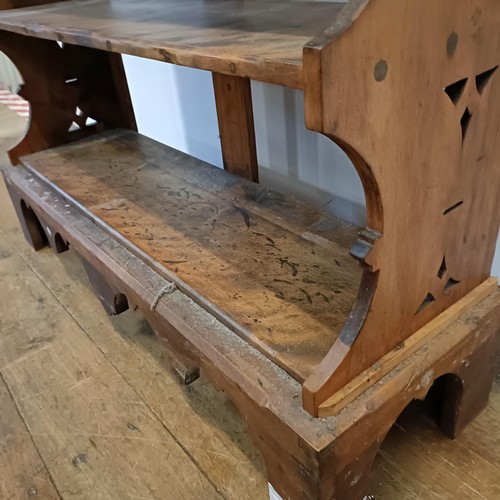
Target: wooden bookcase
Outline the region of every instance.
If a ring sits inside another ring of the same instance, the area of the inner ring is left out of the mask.
[[[457,0],[353,0],[343,3],[272,0],[97,0],[53,2],[24,1],[0,3],[0,48],[17,66],[26,81],[20,94],[31,103],[30,123],[24,139],[9,153],[14,165],[2,170],[26,237],[36,250],[49,244],[57,253],[72,248],[81,256],[94,289],[111,315],[132,307],[140,308],[168,351],[171,362],[185,384],[193,382],[201,370],[235,402],[264,456],[270,482],[284,499],[362,498],[373,458],[392,423],[412,399],[423,398],[436,380],[443,394],[441,427],[453,437],[485,406],[494,375],[499,342],[500,298],[496,281],[489,277],[500,221],[500,37],[500,7],[495,0],[470,0],[456,8]],[[259,185],[250,82],[254,79],[304,91],[306,126],[339,144],[351,159],[361,179],[367,202],[367,227],[361,228]],[[127,54],[212,71],[225,171],[138,135],[120,54]]]

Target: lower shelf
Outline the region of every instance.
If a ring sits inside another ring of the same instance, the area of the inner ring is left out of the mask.
[[[377,383],[369,384],[334,417],[314,418],[303,409],[300,397],[301,386],[295,379],[233,332],[179,289],[164,297],[152,308],[151,303],[168,281],[163,276],[65,199],[24,167],[3,167],[8,189],[28,241],[38,250],[48,243],[57,253],[66,250],[65,240],[86,263],[91,283],[95,285],[98,279],[114,292],[123,292],[130,306],[137,306],[158,336],[173,367],[201,370],[216,387],[224,390],[241,414],[265,461],[269,481],[282,497],[292,500],[358,500],[367,494],[371,465],[381,443],[398,416],[411,401],[431,395],[440,416],[440,428],[453,438],[486,406],[491,385],[496,372],[497,355],[500,345],[500,290],[495,288],[486,298],[466,310],[450,325],[429,336],[425,345],[402,359]],[[105,287],[98,285],[97,290],[105,291]]]
[[[358,500],[367,494],[371,465],[379,447],[396,418],[411,401],[429,396],[440,416],[440,428],[453,438],[486,406],[492,381],[495,376],[500,342],[500,291],[495,287],[487,297],[469,308],[450,325],[430,336],[418,350],[405,357],[377,383],[370,384],[334,416],[314,418],[303,409],[300,397],[301,386],[296,380],[220,322],[179,289],[160,299],[154,308],[151,303],[168,281],[148,264],[38,178],[23,167],[3,167],[2,171],[25,236],[34,247],[40,249],[48,244],[58,253],[67,249],[65,242],[86,262],[91,283],[95,285],[98,278],[115,293],[122,292],[131,306],[137,306],[158,336],[169,361],[189,369],[197,368],[218,388],[224,391],[240,413],[263,456],[269,481],[282,498],[292,500]],[[142,375],[161,378],[161,371],[146,371]],[[192,394],[187,389],[183,396],[189,401]],[[106,293],[105,287],[98,285],[97,290]],[[34,307],[27,302],[22,308]]]
[[[88,217],[162,274],[217,318],[302,382],[326,354],[339,334],[354,304],[362,272],[348,251],[357,238],[358,228],[344,221],[188,156],[131,131],[117,130],[66,146],[24,157],[23,163],[32,173],[53,187],[70,203],[86,213]]]

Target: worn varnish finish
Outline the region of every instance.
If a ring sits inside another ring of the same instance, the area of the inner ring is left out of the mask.
[[[313,37],[327,27],[343,7],[343,3],[272,0],[233,1],[217,0],[148,0],[138,3],[134,0],[93,0],[81,2],[68,2],[0,14],[0,29],[41,38],[134,55],[236,76],[241,76],[296,88],[302,87],[302,47]]]
[[[179,353],[181,359],[187,359],[202,370],[217,387],[224,390],[244,417],[265,461],[269,480],[285,498],[329,499],[334,498],[359,498],[366,491],[371,465],[378,449],[394,420],[411,400],[424,398],[434,379],[452,372],[464,383],[463,398],[459,402],[451,391],[444,394],[447,411],[443,413],[442,427],[447,431],[459,432],[466,423],[485,407],[495,368],[499,341],[500,292],[495,292],[392,371],[378,384],[370,388],[335,417],[316,419],[307,414],[301,406],[298,383],[207,313],[180,290],[163,296],[152,310],[150,305],[167,282],[157,272],[81,214],[80,210],[69,204],[58,194],[23,168],[4,169],[12,199],[16,205],[23,199],[43,221],[43,227],[52,234],[59,234],[111,284],[128,298],[129,305],[140,309],[172,354]],[[481,380],[482,391],[473,390],[476,380]]]
[[[408,339],[384,356],[377,362],[350,382],[319,406],[319,416],[335,415],[337,413],[373,385],[379,381],[403,361],[432,340],[433,336],[438,335],[467,311],[495,291],[498,286],[498,279],[490,278],[477,287],[419,330]]]
[[[190,56],[192,65],[235,77],[251,77],[295,87],[298,77],[284,78],[277,66],[268,65],[254,55],[266,57],[257,40],[236,36],[238,48],[253,52],[251,60],[260,76],[235,69],[234,53],[222,44],[211,45],[201,41],[209,33],[214,44],[213,19],[228,30],[235,18],[240,31],[259,24],[261,33],[280,32],[290,40],[297,40],[286,27],[292,18],[286,9],[302,9],[301,25],[293,24],[296,34],[307,26],[319,30],[319,23],[310,19],[329,7],[334,20],[323,32],[304,46],[304,79],[307,126],[332,138],[346,150],[357,168],[365,188],[368,210],[368,226],[351,252],[365,268],[354,311],[326,357],[304,384],[303,397],[305,409],[317,416],[319,405],[390,350],[488,277],[498,228],[498,171],[491,168],[495,141],[486,141],[490,132],[498,128],[494,118],[500,115],[491,109],[498,86],[496,58],[500,49],[492,41],[489,51],[482,50],[483,39],[494,36],[498,9],[492,0],[478,0],[469,6],[469,15],[447,16],[452,4],[442,3],[437,12],[428,4],[410,3],[401,11],[392,0],[353,0],[344,6],[327,4],[315,7],[295,2],[258,4],[238,3],[235,11],[216,1],[202,3],[206,10],[196,11],[172,0],[167,7],[162,3],[164,20],[151,4],[133,8],[126,2],[73,2],[4,13],[0,17],[0,27],[12,32],[48,39],[54,38],[112,51],[135,47],[144,57],[155,57],[156,48],[140,37],[120,36],[117,49],[106,36],[126,28],[130,33],[147,23],[150,37],[153,14],[161,21],[174,20],[182,26],[183,51]],[[226,165],[255,178],[249,99],[243,80],[238,80],[242,120],[235,124],[223,101],[218,110]],[[424,70],[414,77],[410,59],[400,55],[412,52],[413,43],[424,31],[415,26],[415,33],[405,29],[404,19],[414,19],[417,15],[426,17],[425,25],[432,28],[432,34],[419,43],[415,56],[425,60]],[[192,32],[185,28],[201,24],[208,31],[196,38],[204,47],[190,45]],[[404,128],[395,120],[384,120],[384,128],[377,123],[391,108],[395,117],[405,111]],[[231,138],[245,137],[239,148],[232,147]],[[256,23],[265,10],[269,23]],[[415,123],[423,130],[415,144]],[[97,17],[108,20],[100,32]],[[216,94],[221,95],[220,82],[215,78]],[[198,52],[213,49],[217,57]],[[244,161],[228,162],[235,154]],[[393,302],[394,290],[398,290],[398,303]],[[475,37],[475,30],[480,28],[483,38]],[[230,62],[231,70],[217,68]],[[240,69],[248,63],[247,51]],[[172,62],[189,64],[175,57]],[[92,34],[88,31],[90,22],[94,22]],[[72,29],[64,28],[70,18]],[[162,29],[162,35],[176,31]],[[447,25],[438,21],[446,16]],[[480,201],[473,194],[481,191]],[[176,48],[182,34],[177,33]],[[392,147],[385,146],[390,136]]]
[[[45,177],[63,193],[120,236],[125,245],[136,247],[148,262],[153,263],[202,305],[276,361],[301,381],[308,376],[333,344],[353,305],[359,283],[360,270],[347,250],[356,238],[357,229],[326,213],[307,209],[300,203],[246,181],[132,132],[112,132],[93,140],[25,157],[24,164]],[[352,241],[345,243],[341,236],[350,232]]]

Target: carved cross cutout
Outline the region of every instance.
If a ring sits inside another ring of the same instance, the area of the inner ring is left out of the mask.
[[[446,257],[444,255],[436,277],[433,281],[431,289],[427,294],[416,312],[416,314],[422,311],[429,305],[436,301],[439,296],[450,294],[450,289],[459,284],[461,282],[451,277],[446,261]]]
[[[470,78],[464,78],[445,87],[444,91],[448,96],[453,104],[458,107],[464,97],[464,93]],[[478,96],[481,96],[486,88],[492,77],[495,73],[499,66],[498,65],[484,72],[479,74],[474,77],[475,88]],[[460,122],[462,133],[462,145],[463,145],[473,114],[471,110],[471,103],[466,103],[465,108],[461,117]]]

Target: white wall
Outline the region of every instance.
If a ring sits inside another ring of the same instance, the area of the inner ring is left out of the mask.
[[[301,92],[252,81],[253,102],[260,177],[261,183],[281,192],[293,195],[316,206],[326,206],[330,211],[359,225],[363,225],[365,218],[364,197],[359,179],[352,165],[343,152],[329,140],[319,134],[306,130],[304,125],[303,96]],[[140,132],[159,141],[220,167],[222,162],[211,73],[124,55],[124,63]],[[500,276],[500,236],[492,274]]]
[[[23,81],[21,76],[17,68],[7,56],[2,52],[0,52],[0,87],[14,93],[17,92],[19,87]]]

